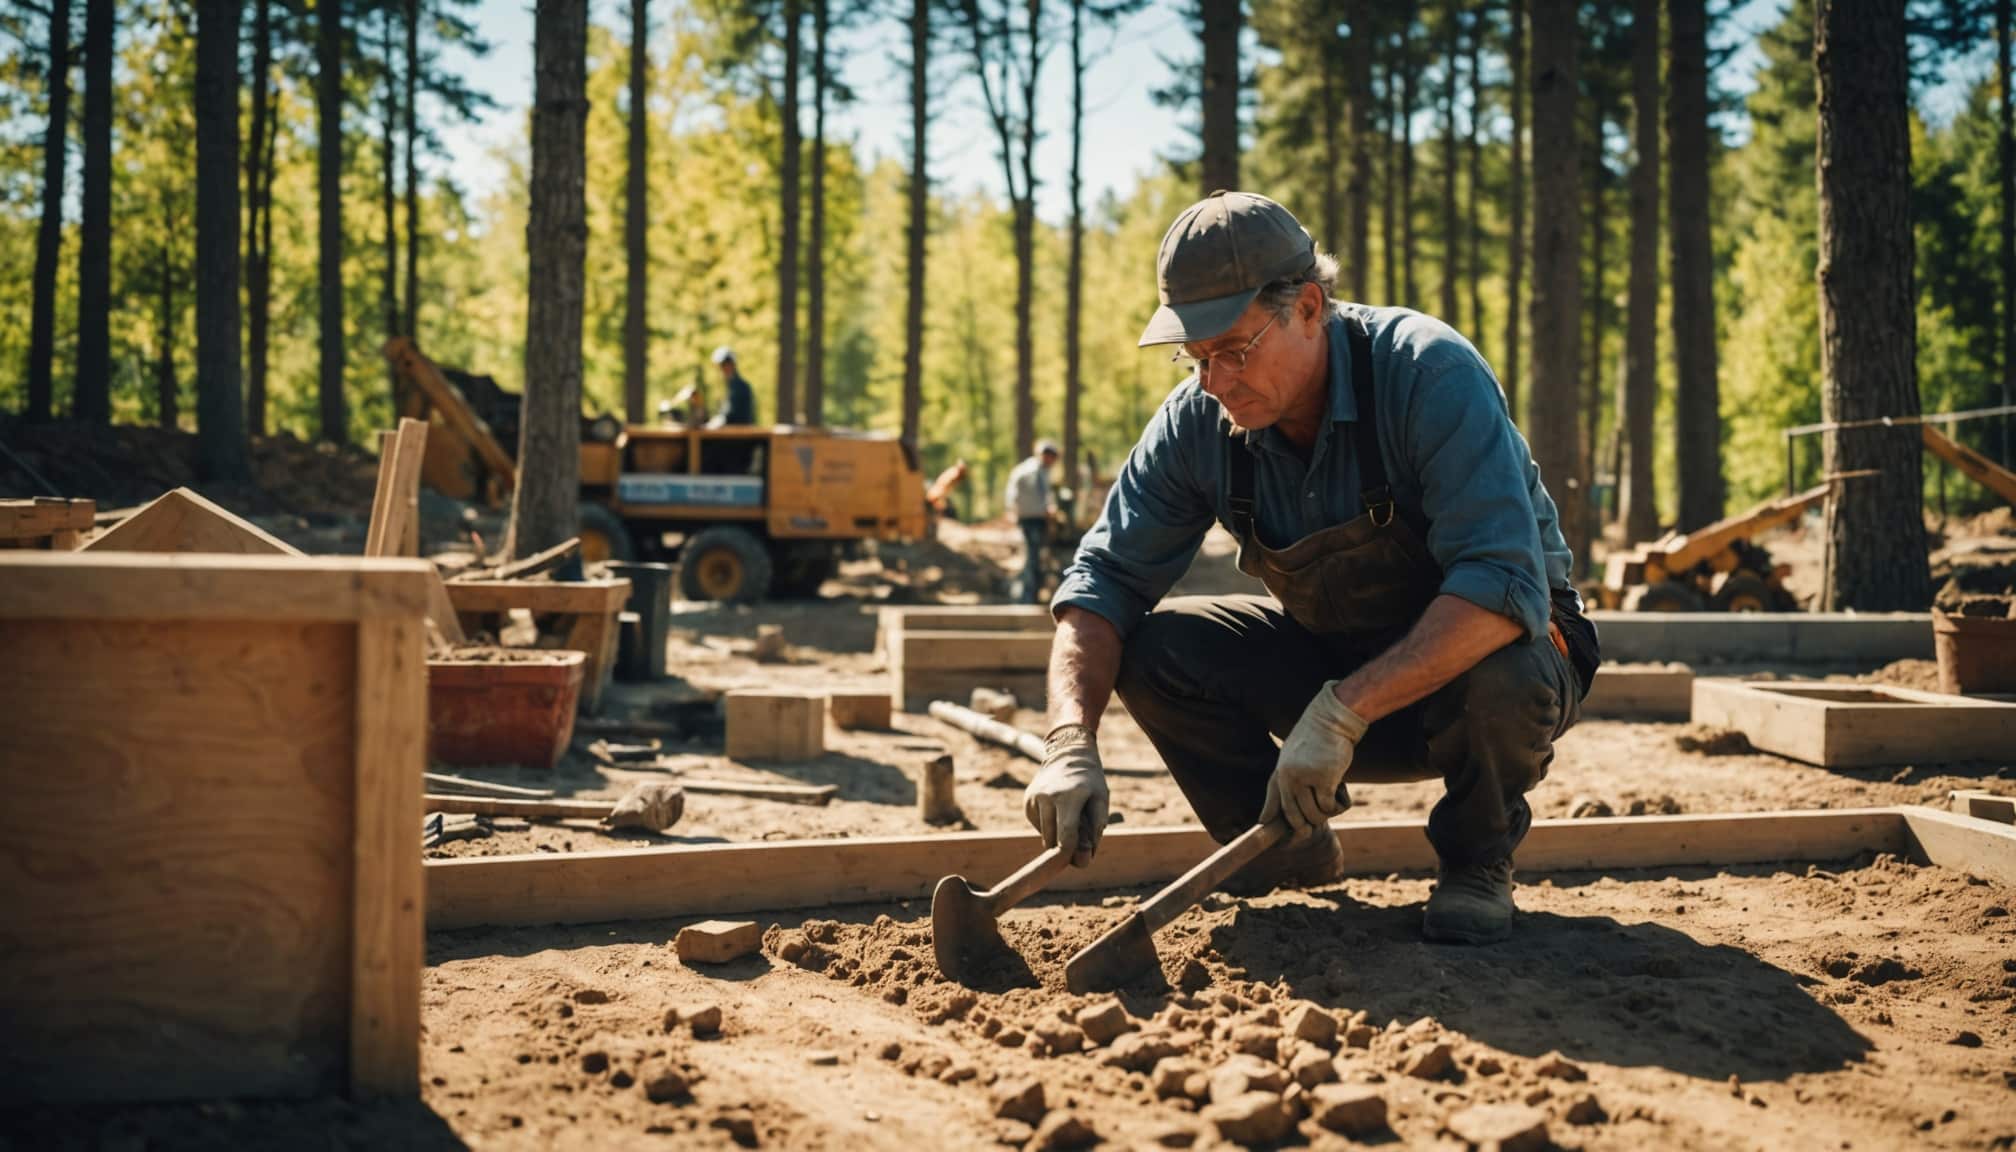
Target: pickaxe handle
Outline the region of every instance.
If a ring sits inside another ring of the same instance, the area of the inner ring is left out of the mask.
[[[976,895],[987,904],[990,917],[996,918],[1041,889],[1070,863],[1071,853],[1060,845],[1045,850],[995,886]]]
[[[1177,880],[1142,904],[1133,914],[1143,920],[1151,934],[1160,930],[1258,856],[1288,838],[1291,832],[1285,820],[1278,817],[1266,823],[1255,825],[1216,851]]]

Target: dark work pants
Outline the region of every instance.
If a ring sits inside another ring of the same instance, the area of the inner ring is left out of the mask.
[[[1022,604],[1038,604],[1044,576],[1043,553],[1048,533],[1048,520],[1041,517],[1023,518],[1018,521],[1023,539],[1025,552],[1024,564],[1020,579],[1019,599]]]
[[[1279,750],[1271,736],[1285,738],[1323,682],[1348,676],[1376,653],[1359,652],[1303,629],[1269,596],[1172,597],[1146,618],[1127,639],[1117,689],[1129,712],[1146,732],[1204,826],[1222,844],[1256,821]],[[1371,725],[1346,776],[1347,784],[1442,778],[1446,792],[1429,817],[1428,836],[1445,866],[1485,863],[1510,855],[1530,826],[1531,813],[1523,794],[1542,781],[1553,758],[1553,743],[1579,718],[1580,692],[1568,661],[1544,638],[1514,641],[1432,695]]]

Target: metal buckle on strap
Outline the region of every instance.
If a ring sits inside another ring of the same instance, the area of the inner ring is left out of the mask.
[[[1383,486],[1361,494],[1367,513],[1376,527],[1384,528],[1392,522],[1395,512],[1395,504],[1389,488]]]

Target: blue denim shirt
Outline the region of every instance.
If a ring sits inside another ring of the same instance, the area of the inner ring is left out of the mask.
[[[1425,543],[1445,573],[1440,589],[1520,623],[1529,638],[1545,635],[1549,619],[1549,588],[1569,588],[1570,552],[1528,446],[1509,416],[1502,390],[1488,364],[1466,339],[1440,320],[1406,309],[1340,305],[1329,323],[1329,413],[1305,465],[1276,427],[1258,431],[1233,448],[1255,454],[1255,530],[1263,544],[1278,549],[1323,529],[1345,523],[1362,513],[1360,472],[1350,424],[1357,419],[1343,314],[1346,308],[1370,321],[1378,438],[1395,501],[1404,516],[1429,525]],[[1098,522],[1087,532],[1052,601],[1053,612],[1067,605],[1087,609],[1112,622],[1124,637],[1184,573],[1214,519],[1229,528],[1222,410],[1192,376],[1166,397],[1116,478]]]

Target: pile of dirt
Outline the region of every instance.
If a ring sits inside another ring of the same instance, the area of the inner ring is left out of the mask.
[[[2016,561],[2006,563],[1984,562],[1956,567],[1935,596],[1934,608],[1952,615],[1982,618],[2016,618]]]

